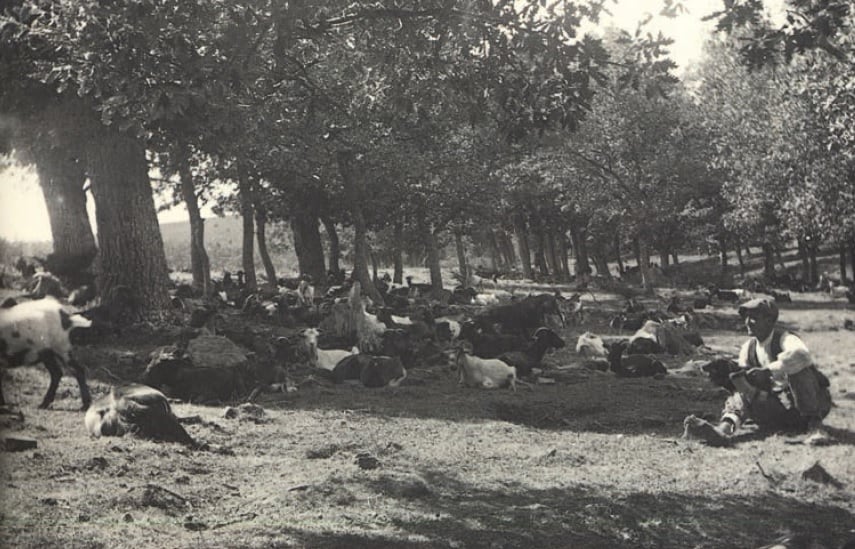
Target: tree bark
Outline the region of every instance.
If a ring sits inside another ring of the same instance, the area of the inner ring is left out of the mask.
[[[745,274],[745,266],[743,254],[742,249],[742,245],[741,241],[737,236],[735,244],[735,250],[740,270],[740,274],[743,275]]]
[[[546,262],[545,245],[544,231],[540,223],[531,219],[530,225],[534,234],[535,244],[535,265],[539,270],[541,275],[545,276],[549,276],[550,272]]]
[[[587,243],[586,241],[587,233],[586,229],[580,225],[578,221],[574,218],[570,223],[571,238],[575,254],[575,266],[577,279],[581,280],[590,274],[591,270],[588,256]]]
[[[517,259],[512,240],[506,231],[503,229],[499,231],[500,246],[502,247],[505,265],[509,270],[514,269],[517,263]]]
[[[326,279],[326,269],[318,218],[312,211],[302,210],[294,213],[291,219],[291,223],[300,275],[303,276],[308,275],[314,284],[323,284]]]
[[[839,247],[839,257],[840,279],[842,284],[847,285],[847,254],[846,247],[842,242]]]
[[[643,287],[648,293],[653,291],[653,282],[650,271],[649,252],[648,244],[643,236],[639,235],[638,240],[640,260],[639,266],[641,275],[642,285]]]
[[[768,242],[764,242],[762,245],[764,256],[764,274],[768,279],[772,279],[774,275],[774,250],[772,244]]]
[[[462,281],[461,284],[464,287],[469,287],[470,275],[466,260],[466,253],[463,238],[462,231],[455,231],[454,234],[457,257]]]
[[[635,238],[633,241],[633,252],[635,256],[636,261],[636,265],[640,268],[642,261],[641,253],[640,249],[639,238]]]
[[[78,286],[92,281],[92,275],[88,272],[97,253],[97,248],[86,208],[86,196],[83,187],[86,176],[84,167],[68,150],[50,150],[40,147],[32,151],[49,218],[53,243],[53,251],[46,268],[72,286]]]
[[[679,261],[678,252],[676,251],[672,251],[671,254],[672,260],[672,264],[676,266],[677,265],[679,265]]]
[[[569,262],[568,244],[565,232],[562,231],[559,235],[559,239],[561,252],[561,261],[563,266],[563,270],[565,274],[565,280],[569,282],[572,278]]]
[[[806,243],[804,239],[800,238],[797,242],[798,248],[798,255],[801,262],[802,274],[802,278],[805,282],[810,283],[811,278],[810,271],[810,266]]]
[[[490,248],[491,265],[493,272],[499,272],[501,268],[501,257],[497,239],[495,233],[491,230],[488,229],[487,234],[488,243]]]
[[[252,183],[243,165],[239,161],[238,166],[239,201],[242,220],[242,266],[245,278],[245,290],[251,293],[257,291],[257,279],[254,261],[254,241],[255,237],[254,224],[253,192]]]
[[[621,249],[621,237],[619,232],[616,232],[614,236],[614,244],[616,255],[617,265],[618,263],[619,274],[623,274],[625,269],[624,264],[622,260]]]
[[[358,186],[358,178],[354,178],[353,153],[349,151],[337,151],[337,164],[343,182],[345,195],[351,211],[354,228],[354,278],[361,283],[362,289],[377,305],[382,306],[385,302],[379,291],[372,282],[367,267],[367,245],[366,238],[367,230],[361,203],[361,197],[363,193]]]
[[[529,248],[527,227],[522,212],[518,212],[514,215],[515,231],[518,243],[519,253],[524,278],[528,279],[532,279],[532,270],[530,248]]]
[[[817,245],[815,239],[812,239],[810,243],[808,248],[810,263],[811,281],[811,285],[816,285],[819,281],[819,273],[817,257]]]
[[[178,167],[182,196],[188,211],[188,216],[190,227],[190,248],[191,270],[193,278],[192,286],[206,296],[210,295],[212,290],[210,274],[210,261],[205,248],[204,239],[204,221],[201,215],[191,170],[190,170],[187,148],[183,145],[178,152]]]
[[[723,234],[719,234],[718,239],[719,250],[720,256],[720,260],[721,272],[726,275],[728,268],[727,238]]]
[[[330,242],[329,259],[329,271],[337,276],[340,270],[340,257],[341,253],[340,248],[340,243],[335,222],[329,216],[323,216],[321,219]]]
[[[546,252],[547,256],[547,262],[552,273],[559,280],[561,280],[561,270],[554,239],[552,231],[544,231],[545,235]]]
[[[267,280],[267,287],[271,290],[277,289],[277,276],[276,271],[268,251],[266,240],[266,226],[267,218],[266,213],[263,208],[259,207],[258,202],[256,202],[255,211],[255,220],[256,224],[255,228],[259,254],[265,269],[265,273]]]
[[[855,237],[852,237],[849,242],[849,256],[853,283],[855,283]]]
[[[129,296],[122,305],[128,319],[161,316],[171,305],[168,293],[168,272],[162,237],[158,224],[144,147],[141,142],[118,132],[112,128],[103,128],[87,142],[87,166],[96,207],[96,216],[99,251],[98,286],[104,304],[120,294]]]

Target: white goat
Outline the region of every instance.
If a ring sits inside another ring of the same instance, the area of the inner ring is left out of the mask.
[[[314,366],[325,370],[332,371],[338,363],[343,359],[354,354],[358,354],[358,349],[355,348],[350,351],[334,349],[332,350],[323,350],[318,348],[317,343],[319,332],[316,328],[309,328],[303,331],[303,335],[304,341],[308,349],[310,357]]]
[[[314,303],[314,294],[315,290],[314,287],[305,280],[301,280],[298,286],[297,292],[298,294],[298,302],[303,306],[312,307]]]
[[[91,321],[80,315],[67,313],[59,302],[51,296],[43,299],[21,303],[10,308],[0,309],[0,366],[11,367],[41,363],[48,369],[51,379],[47,393],[39,407],[46,408],[53,402],[62,374],[62,366],[70,366],[79,385],[83,409],[87,409],[92,401],[85,377],[85,369],[71,356],[72,346],[69,333],[72,329],[78,327],[91,327]],[[0,405],[6,404],[0,386]]]
[[[601,357],[605,358],[607,354],[603,340],[598,336],[590,332],[586,332],[578,337],[576,348],[576,353],[582,356]]]
[[[491,389],[509,387],[516,392],[517,375],[515,368],[498,359],[484,359],[467,354],[463,346],[458,348],[456,360],[459,378],[459,384],[469,387]]]
[[[461,331],[461,325],[459,319],[451,317],[446,316],[442,317],[435,318],[435,324],[448,323],[451,334],[451,340],[453,341],[457,339],[460,335]]]

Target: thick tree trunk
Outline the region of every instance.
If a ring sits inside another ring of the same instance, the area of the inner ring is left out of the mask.
[[[845,245],[841,243],[839,247],[839,257],[840,279],[842,284],[847,285],[847,253]]]
[[[670,256],[670,252],[666,249],[660,250],[660,265],[663,271],[664,271],[668,268],[670,261],[669,262]]]
[[[671,254],[672,260],[672,264],[676,266],[677,265],[679,265],[679,259],[678,252],[676,251],[672,251]]]
[[[550,272],[546,262],[545,245],[545,241],[544,232],[541,223],[532,219],[530,225],[534,234],[535,248],[535,265],[543,276],[549,276]]]
[[[737,236],[735,244],[735,251],[739,265],[741,275],[745,275],[745,266],[743,254],[742,249],[742,245],[741,241]]]
[[[330,242],[329,259],[329,271],[337,276],[340,270],[340,256],[341,254],[339,237],[337,231],[335,222],[327,216],[321,217],[321,219]]]
[[[554,239],[552,231],[545,231],[545,247],[547,262],[551,271],[555,277],[559,280],[561,279],[561,270]]]
[[[636,265],[640,267],[641,266],[642,258],[640,247],[639,239],[635,238],[633,241],[633,251],[636,261]]]
[[[619,232],[616,232],[614,238],[614,244],[619,275],[620,274],[624,273],[624,264],[622,260],[621,249],[621,237]]]
[[[87,143],[87,166],[95,202],[99,253],[98,286],[102,301],[106,304],[122,295],[129,299],[123,299],[122,308],[128,319],[157,316],[170,307],[167,264],[152,193],[144,145],[139,141],[121,134],[111,128],[103,128],[102,132]]]
[[[528,240],[528,233],[525,220],[522,212],[518,212],[514,215],[515,231],[518,243],[519,253],[524,278],[531,280],[532,276],[531,255]]]
[[[404,245],[403,238],[403,223],[397,220],[394,225],[394,239],[393,250],[394,260],[393,273],[393,283],[398,284],[403,284],[403,249]]]
[[[187,156],[186,149],[182,148],[179,152],[178,167],[182,196],[187,208],[190,227],[190,242],[191,270],[193,278],[192,286],[206,296],[210,295],[212,290],[210,274],[210,262],[204,244],[204,221],[201,215],[192,174]]]
[[[507,232],[504,229],[500,230],[498,235],[504,258],[506,267],[510,270],[514,269],[517,263],[516,253],[511,238]]]
[[[718,241],[720,257],[720,262],[721,270],[723,274],[727,273],[728,269],[728,260],[727,241],[726,237],[722,234],[720,234],[717,239]]]
[[[849,240],[849,256],[853,283],[855,283],[855,236]]]
[[[492,230],[488,230],[487,238],[490,249],[491,265],[493,271],[498,272],[501,268],[501,261],[500,252],[497,239],[495,234]]]
[[[464,287],[469,287],[470,275],[466,260],[466,252],[463,240],[463,236],[461,231],[455,231],[454,234],[456,250],[460,273],[462,281],[461,284]]]
[[[300,275],[303,276],[308,275],[314,284],[323,284],[326,279],[326,269],[318,217],[313,212],[302,210],[294,213],[291,220],[292,229]]]
[[[242,266],[245,278],[245,290],[251,293],[257,291],[257,279],[254,261],[254,241],[255,237],[254,224],[253,191],[252,184],[243,166],[238,162],[238,177],[240,210],[242,218]]]
[[[52,151],[41,147],[33,152],[36,163],[40,186],[44,196],[50,223],[53,242],[53,251],[46,268],[72,286],[77,286],[92,281],[92,275],[88,272],[97,253],[96,245],[86,208],[86,196],[83,187],[86,176],[83,165],[68,151],[60,150]]]
[[[338,151],[337,156],[337,161],[339,172],[342,178],[346,200],[350,207],[354,228],[354,278],[361,283],[362,291],[370,297],[376,305],[381,306],[385,303],[383,298],[370,278],[367,265],[367,243],[366,238],[367,230],[363,212],[361,198],[363,193],[358,184],[358,178],[354,178],[353,153],[349,151]]]
[[[775,247],[775,254],[779,265],[782,271],[786,271],[786,265],[785,265],[780,247]]]
[[[265,269],[265,273],[267,280],[267,287],[274,291],[277,287],[277,276],[276,271],[268,251],[266,240],[266,226],[267,218],[264,210],[256,206],[255,228],[259,254]]]

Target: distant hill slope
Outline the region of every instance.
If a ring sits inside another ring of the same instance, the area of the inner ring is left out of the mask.
[[[214,217],[205,219],[205,243],[211,266],[212,276],[221,277],[223,269],[233,272],[241,269],[242,219],[235,217]],[[190,270],[190,229],[189,220],[160,224],[168,266],[174,270]],[[268,247],[278,276],[292,276],[298,269],[289,230],[283,231],[270,227],[268,231]],[[264,271],[256,247],[256,270],[261,275]]]

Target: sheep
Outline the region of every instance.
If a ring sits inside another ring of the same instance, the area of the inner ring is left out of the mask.
[[[92,322],[80,315],[67,313],[56,299],[49,297],[43,299],[19,304],[10,308],[0,309],[0,366],[11,367],[41,363],[48,369],[51,379],[47,393],[39,407],[46,408],[53,402],[62,374],[62,366],[67,365],[72,369],[80,389],[83,410],[87,409],[91,403],[91,397],[85,377],[85,370],[72,356],[72,343],[70,339],[70,331],[75,328],[91,326]],[[0,386],[0,405],[5,405],[5,400]]]
[[[564,348],[565,342],[555,332],[547,328],[539,328],[535,333],[530,344],[525,350],[521,351],[509,352],[501,354],[496,358],[516,368],[518,376],[522,377],[531,375],[533,368],[538,367],[542,360],[545,353],[551,348]]]
[[[516,392],[517,373],[515,368],[498,359],[483,359],[466,353],[467,345],[460,345],[456,352],[456,362],[459,378],[459,384],[471,387],[490,389],[509,387]]]
[[[354,354],[358,354],[358,349],[354,349],[349,351],[335,349],[331,350],[326,350],[318,349],[317,342],[319,331],[315,328],[309,328],[303,331],[303,338],[313,365],[318,368],[325,370],[332,371],[339,362],[343,359]]]
[[[129,433],[145,438],[167,442],[176,442],[195,447],[195,442],[182,426],[172,411],[165,395],[152,387],[139,384],[129,384],[118,387],[112,387],[109,394],[95,402],[85,414],[84,422],[89,433],[94,437],[109,436],[120,436]]]
[[[584,356],[601,357],[605,358],[607,356],[607,352],[603,340],[598,336],[590,332],[585,332],[578,337],[576,348],[577,354]]]

